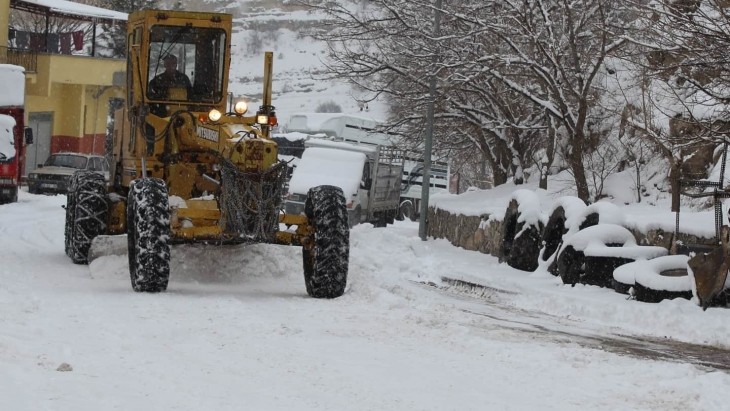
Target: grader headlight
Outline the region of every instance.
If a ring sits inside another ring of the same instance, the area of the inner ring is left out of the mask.
[[[212,109],[208,114],[208,117],[210,121],[215,122],[219,121],[221,119],[222,115],[220,111],[216,109]]]
[[[245,101],[241,100],[237,102],[236,102],[234,106],[234,110],[236,114],[241,115],[245,114],[247,112],[248,108],[247,104]]]

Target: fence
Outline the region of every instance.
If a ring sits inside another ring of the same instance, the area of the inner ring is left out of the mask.
[[[35,73],[37,70],[37,59],[38,53],[35,51],[12,48],[4,47],[0,47],[0,64],[11,64],[24,67],[26,72],[31,73]]]

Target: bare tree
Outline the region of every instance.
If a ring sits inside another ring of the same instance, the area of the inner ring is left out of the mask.
[[[561,148],[574,176],[578,197],[589,201],[589,191],[584,163],[585,154],[592,149],[590,117],[599,97],[596,81],[606,58],[619,50],[625,41],[619,34],[623,22],[621,2],[600,0],[553,0],[511,1],[499,2],[490,19],[463,13],[459,17],[484,30],[501,52],[483,55],[473,59],[473,72],[485,72],[550,115],[566,135],[566,144]]]
[[[373,0],[353,8],[351,4],[339,4],[308,1],[309,6],[328,14],[331,20],[312,35],[329,44],[326,77],[348,80],[371,99],[384,95],[392,108],[388,121],[388,131],[400,134],[404,143],[412,147],[420,146],[424,135],[426,107],[430,100],[427,81],[432,75],[437,77],[437,92],[434,149],[441,153],[458,153],[454,157],[472,156],[475,149],[488,164],[495,184],[505,183],[509,176],[522,169],[529,157],[526,153],[540,143],[538,128],[546,138],[543,110],[535,111],[523,96],[506,87],[486,73],[473,73],[469,59],[480,53],[477,49],[487,50],[492,47],[489,38],[483,35],[484,29],[464,20],[451,9],[456,6],[469,8],[469,13],[488,17],[495,3],[451,1],[440,10],[435,10],[433,2],[422,0]],[[434,38],[432,27],[434,13],[441,13],[442,33],[448,33]]]

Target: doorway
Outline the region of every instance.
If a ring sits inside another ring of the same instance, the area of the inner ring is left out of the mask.
[[[34,137],[34,143],[26,148],[26,160],[24,168],[23,175],[26,176],[37,168],[38,164],[43,164],[51,154],[51,137],[53,117],[53,113],[49,112],[43,113],[29,113],[28,120],[28,127],[32,128]]]

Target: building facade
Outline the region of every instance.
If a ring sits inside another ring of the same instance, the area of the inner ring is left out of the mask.
[[[126,14],[61,0],[54,1],[54,8],[39,5],[34,1],[11,0],[0,0],[0,64],[15,64],[25,67],[26,94],[25,99],[26,125],[34,129],[35,143],[27,148],[25,175],[44,162],[50,154],[67,151],[104,154],[110,107],[124,97],[124,73],[127,65],[124,59],[105,58],[95,56],[97,24],[104,22],[126,22]],[[41,46],[20,42],[14,37],[21,33],[11,26],[11,13],[35,13],[46,18],[64,18],[81,20],[89,34],[73,52],[68,53],[51,43],[51,39],[58,39],[64,33],[29,33],[42,40]]]

